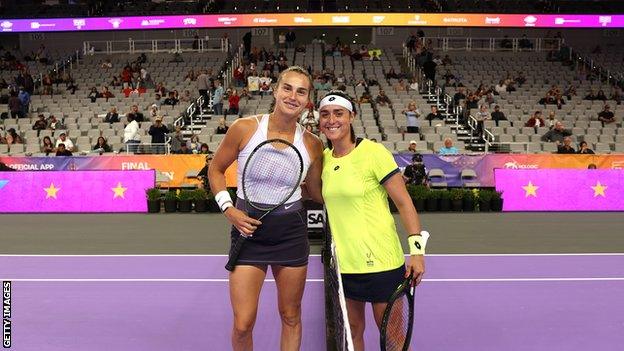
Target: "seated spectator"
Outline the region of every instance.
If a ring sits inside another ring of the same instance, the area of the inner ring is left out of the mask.
[[[606,101],[607,99],[606,95],[603,90],[599,90],[596,95],[595,101],[596,100]]]
[[[88,97],[92,103],[95,103],[96,101],[100,96],[99,92],[98,92],[96,87],[92,87],[88,95]]]
[[[171,91],[168,93],[168,97],[164,100],[163,105],[167,105],[174,106],[178,104],[179,100],[175,97],[175,93],[172,91]]]
[[[164,97],[167,93],[167,89],[165,87],[164,82],[161,82],[156,85],[155,90],[156,94],[162,97],[163,95]]]
[[[611,100],[614,100],[618,106],[619,105],[620,105],[622,101],[623,94],[622,93],[622,89],[619,87],[615,87],[617,88],[614,88],[611,98]]]
[[[414,91],[418,92],[419,90],[419,85],[417,80],[415,79],[417,78],[411,78],[409,82],[410,83],[408,87],[410,91]]]
[[[16,132],[15,128],[10,128],[9,130],[8,128],[5,138],[5,143],[9,145],[16,144],[23,144],[23,140],[20,135]]]
[[[226,133],[229,128],[226,124],[226,122],[225,118],[220,118],[219,123],[215,131],[215,134],[226,134]]]
[[[562,143],[565,137],[571,136],[572,134],[571,130],[565,129],[561,122],[557,122],[553,128],[544,134],[541,138],[542,141],[547,142],[555,142]]]
[[[410,140],[408,147],[406,150],[406,152],[413,153],[417,153],[417,144],[416,140]]]
[[[586,141],[582,141],[579,145],[579,148],[577,152],[579,154],[595,154],[593,150],[589,148],[587,143]],[[565,139],[564,140],[565,142]]]
[[[107,86],[104,86],[102,90],[102,91],[98,97],[101,97],[106,99],[107,102],[109,98],[111,98],[115,97],[113,93],[111,92]]]
[[[584,98],[584,100],[598,100],[597,94],[591,89],[589,93]]]
[[[192,134],[188,143],[189,144],[189,148],[192,152],[193,153],[199,153],[201,146],[201,144],[199,140],[199,135],[197,134]]]
[[[520,86],[522,86],[526,81],[526,77],[525,77],[523,72],[522,71],[518,71],[520,72],[517,72],[517,77],[514,78],[514,81]]]
[[[72,152],[66,148],[65,144],[63,143],[59,143],[56,148],[56,156],[72,156]]]
[[[557,153],[560,154],[575,154],[576,152],[572,146],[571,145],[572,141],[571,137],[567,136],[563,138],[563,145],[561,145],[558,141],[557,144]]]
[[[93,151],[98,152],[101,154],[105,152],[111,152],[112,150],[110,146],[108,145],[106,140],[103,136],[99,136],[96,143],[93,147]]]
[[[245,99],[246,101],[253,100],[253,96],[249,93],[249,90],[245,87],[241,90],[240,99]]]
[[[255,71],[252,71],[250,75],[247,78],[247,89],[250,94],[255,95],[259,94],[260,90],[260,78]]]
[[[399,79],[397,83],[394,86],[394,91],[398,93],[407,91],[407,84],[403,79]],[[371,85],[373,85],[372,83]]]
[[[390,106],[393,104],[392,103],[389,97],[386,95],[384,90],[382,88],[379,92],[379,94],[376,98],[375,101],[378,105],[383,106]]]
[[[47,157],[50,154],[55,152],[55,147],[51,140],[52,139],[48,136],[45,136],[43,139],[41,147],[41,151],[43,154],[44,152]]]
[[[444,119],[443,115],[439,112],[437,106],[433,105],[432,107],[431,105],[431,111],[426,117],[426,118],[429,122],[430,127],[432,125],[432,121],[435,119],[443,120]]]
[[[59,135],[59,139],[57,139],[55,146],[58,151],[58,149],[60,144],[63,144],[65,149],[70,152],[73,152],[75,149],[73,142],[68,138],[67,139],[66,133],[62,133]]]
[[[571,100],[572,96],[576,96],[577,95],[577,91],[575,85],[571,84],[569,84],[567,88],[564,90],[563,95],[569,100]]]
[[[557,122],[559,122],[556,118],[555,113],[554,111],[550,111],[547,119],[546,120],[546,126],[550,128],[548,129],[552,129],[555,126]]]
[[[115,106],[114,105],[106,115],[104,119],[104,122],[111,124],[118,122],[120,122],[119,115]]]
[[[132,105],[131,107],[131,111],[127,114],[130,115],[131,115],[134,120],[140,123],[141,122],[145,121],[145,118],[143,113],[139,111],[138,106],[136,105]]]
[[[192,101],[192,97],[190,91],[191,90],[185,90],[181,96],[180,95],[179,101],[182,102],[189,103]]]
[[[266,81],[261,83],[260,92],[263,96],[271,95],[273,91],[272,89],[272,85],[269,83],[266,82]]]
[[[39,114],[38,116],[38,120],[33,124],[32,129],[38,131],[44,130],[47,129],[47,123],[43,114]]]
[[[487,93],[484,99],[485,102],[487,106],[491,106],[491,105],[496,103],[496,99],[491,91]]]
[[[109,85],[115,87],[121,87],[122,83],[120,78],[117,76],[113,76],[111,81]],[[96,91],[97,93],[97,90]]]
[[[536,111],[532,117],[526,122],[524,126],[527,127],[532,127],[536,128],[544,126],[546,126],[545,122],[542,117],[542,112],[540,111]]]
[[[507,90],[507,86],[504,82],[504,80],[500,80],[498,84],[496,85],[495,85],[494,89],[499,95],[506,92]]]
[[[199,154],[213,154],[213,152],[209,150],[209,145],[205,143],[202,143],[200,146]]]
[[[358,101],[359,104],[369,104],[372,99],[372,97],[368,91],[364,91]]]
[[[499,121],[507,120],[506,116],[505,115],[501,110],[500,112],[500,107],[499,105],[495,105],[494,110],[491,114],[491,118],[494,122],[495,121],[497,127],[499,125]]]
[[[601,111],[598,115],[598,120],[602,121],[603,126],[609,124],[613,123],[615,122],[615,118],[614,113],[610,110],[610,106],[608,105],[604,105],[603,111]]]
[[[63,127],[62,123],[53,115],[50,115],[47,120],[47,129],[51,130],[62,129]]]
[[[180,149],[176,153],[178,154],[193,154],[193,151],[191,150],[186,142],[184,142],[180,144]]]
[[[308,128],[309,127],[310,132],[314,133],[314,134],[318,133],[318,128],[319,116],[318,112],[314,110],[314,105],[310,104],[307,111],[306,111],[302,114],[302,118],[301,123],[304,127]]]
[[[390,69],[385,75],[387,80],[388,79],[399,79],[401,76],[395,72],[394,68],[390,68]]]
[[[101,65],[101,68],[108,69],[113,68],[113,65],[110,59],[108,58],[104,60]]]
[[[228,97],[228,102],[229,106],[227,112],[227,114],[239,115],[239,103],[241,98],[238,94],[238,93],[237,89],[233,89],[231,93]]]
[[[459,154],[459,150],[455,147],[453,146],[453,142],[451,138],[446,138],[444,141],[444,147],[440,148],[438,152],[439,155],[455,155]]]
[[[159,108],[156,104],[152,104],[152,105],[148,107],[148,112],[150,117],[154,118],[158,116],[160,116],[160,112]]]

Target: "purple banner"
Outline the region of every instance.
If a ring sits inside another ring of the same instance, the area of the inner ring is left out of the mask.
[[[90,213],[103,212],[147,212],[145,190],[154,187],[155,181],[155,171],[150,169],[145,171],[67,171],[45,172],[28,171],[20,172],[0,172],[0,213],[71,213],[86,212]]]
[[[496,189],[503,192],[504,206],[503,211],[624,211],[624,170],[595,170],[561,169],[521,170],[507,169],[495,169],[495,175]]]
[[[423,155],[423,161],[427,170],[428,171],[434,168],[438,168],[444,170],[446,181],[449,187],[459,187],[463,186],[463,182],[461,178],[461,171],[464,169],[476,169],[481,168],[481,165],[487,156],[485,155],[454,155],[442,156],[431,154]],[[405,167],[411,163],[412,154],[403,153],[401,154],[394,154],[395,160],[403,172]],[[481,173],[478,173],[478,179],[470,181],[472,182],[481,182],[481,185],[485,187],[495,185],[493,182],[483,183]]]

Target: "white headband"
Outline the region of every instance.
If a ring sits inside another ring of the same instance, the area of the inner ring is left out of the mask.
[[[319,104],[319,110],[321,110],[324,106],[329,105],[335,105],[343,107],[351,112],[353,112],[353,106],[351,102],[347,99],[343,97],[336,95],[334,95],[330,94],[322,99]]]

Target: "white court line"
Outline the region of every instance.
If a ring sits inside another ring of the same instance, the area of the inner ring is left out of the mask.
[[[0,254],[0,257],[228,257],[228,255],[222,254],[92,254],[61,254],[57,255],[41,254]],[[542,253],[540,254],[427,254],[426,257],[513,257],[517,256],[521,257],[560,256],[624,256],[624,253]],[[310,257],[320,257],[320,254],[311,254]]]
[[[21,278],[13,279],[0,277],[0,280],[16,282],[227,282],[230,280],[222,278],[214,279],[172,278]],[[443,278],[423,279],[424,282],[566,282],[589,281],[624,281],[624,277],[571,277],[567,278],[557,277],[547,277],[545,278]],[[306,282],[323,282],[325,279],[307,279]],[[266,279],[265,282],[275,282],[275,279]]]

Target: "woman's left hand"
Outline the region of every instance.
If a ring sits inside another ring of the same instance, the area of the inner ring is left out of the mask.
[[[412,279],[412,286],[416,286],[420,284],[425,272],[425,260],[424,255],[412,255],[407,259],[406,266],[406,273],[405,278],[409,277],[411,273],[413,274]]]

